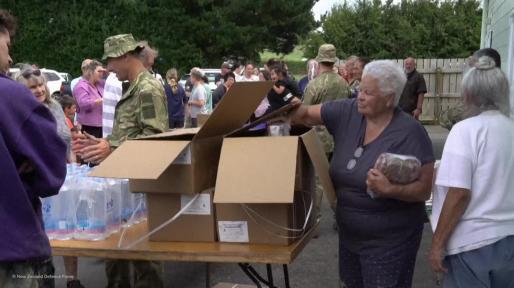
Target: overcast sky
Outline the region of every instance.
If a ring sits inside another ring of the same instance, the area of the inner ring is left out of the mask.
[[[319,20],[321,15],[331,10],[332,6],[334,6],[334,4],[339,4],[344,3],[344,0],[319,0],[313,7],[312,9],[314,16],[316,20]]]
[[[332,7],[336,4],[343,4],[345,0],[319,0],[313,7],[312,9],[314,16],[316,20],[319,20],[321,15],[331,10]],[[348,4],[352,4],[357,0],[347,0]],[[399,3],[400,0],[393,0],[393,3]],[[384,1],[386,0],[382,0],[382,3],[386,2]]]

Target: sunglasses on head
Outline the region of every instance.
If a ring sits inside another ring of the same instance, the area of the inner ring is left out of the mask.
[[[22,72],[22,76],[26,79],[31,78],[29,77],[33,75],[36,76],[41,76],[41,71],[38,69],[28,69]]]

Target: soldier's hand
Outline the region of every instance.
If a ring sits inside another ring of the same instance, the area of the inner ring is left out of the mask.
[[[104,139],[99,139],[99,141],[92,145],[89,145],[80,150],[80,154],[83,160],[86,162],[97,164],[101,162],[107,158],[111,153],[111,149],[110,145],[108,141]],[[94,141],[93,139],[89,141]]]

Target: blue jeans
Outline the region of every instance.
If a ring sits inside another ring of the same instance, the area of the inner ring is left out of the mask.
[[[445,257],[443,265],[448,269],[448,273],[444,275],[443,283],[443,287],[448,288],[472,288],[476,287],[495,288],[514,287],[514,235],[512,235],[486,246],[473,250]]]

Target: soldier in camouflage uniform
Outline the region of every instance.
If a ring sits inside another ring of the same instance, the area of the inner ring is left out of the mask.
[[[320,46],[316,60],[320,64],[318,70],[318,76],[309,83],[305,91],[303,104],[312,105],[321,104],[325,102],[340,99],[349,98],[351,92],[347,82],[341,78],[338,74],[333,71],[333,64],[337,61],[336,54],[336,48],[331,44],[325,44]],[[332,137],[322,125],[315,127],[318,134],[324,145],[325,151],[328,156],[333,152],[333,141]]]
[[[167,102],[163,87],[148,71],[144,66],[139,56],[144,47],[139,45],[130,33],[108,37],[104,43],[104,55],[102,59],[107,61],[109,70],[115,73],[120,81],[129,80],[130,86],[116,105],[113,131],[111,135],[104,139],[98,139],[91,137],[82,137],[74,141],[74,150],[87,162],[99,163],[105,159],[109,154],[126,140],[168,131],[168,123]],[[130,263],[134,263],[135,287],[163,287],[162,274],[162,263],[153,261],[106,260],[106,271],[108,279],[108,287],[130,287]]]
[[[315,60],[319,63],[318,72],[318,76],[309,83],[305,91],[304,98],[304,104],[311,105],[321,104],[325,102],[340,99],[349,98],[351,91],[346,81],[341,78],[338,74],[333,71],[334,63],[338,60],[336,56],[336,48],[331,44],[324,44],[319,47],[318,54]],[[334,145],[333,138],[322,124],[321,126],[315,126],[314,128],[323,144],[325,152],[330,160]],[[320,216],[320,207],[323,194],[323,189],[317,178],[316,200],[315,198],[315,210],[312,214]]]

